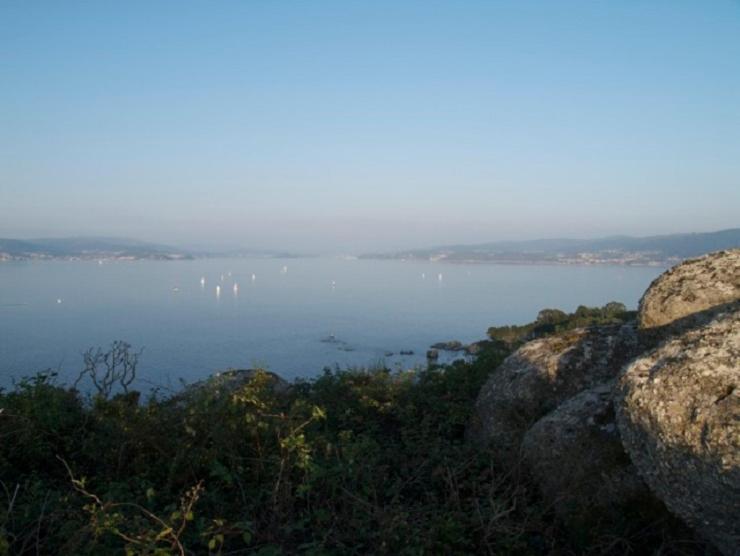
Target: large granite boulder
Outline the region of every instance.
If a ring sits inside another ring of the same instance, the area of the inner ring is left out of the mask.
[[[623,444],[644,480],[670,510],[707,537],[726,554],[740,554],[740,302],[727,306],[725,311],[708,318],[710,322],[668,340],[657,348],[637,359],[626,368],[619,381],[616,406],[617,420]],[[687,283],[680,291],[689,292],[693,288]],[[670,318],[677,318],[679,311],[673,311]],[[727,298],[713,297],[707,303]],[[666,300],[665,307],[675,307]]]
[[[528,342],[505,360],[491,375],[482,388],[476,403],[476,421],[472,427],[478,440],[492,443],[503,462],[518,459],[520,443],[526,431],[539,419],[579,392],[614,378],[622,366],[639,351],[635,324],[583,328]]]
[[[523,459],[544,499],[565,523],[580,529],[590,529],[602,523],[618,523],[628,515],[633,519],[638,515],[644,523],[665,515],[665,507],[657,501],[641,478],[624,449],[617,429],[613,404],[613,380],[581,392],[541,419],[526,432],[522,444]]]
[[[666,326],[690,315],[740,299],[740,248],[708,254],[699,258],[686,261],[670,269],[654,280],[640,301],[638,316],[640,329],[649,329]]]

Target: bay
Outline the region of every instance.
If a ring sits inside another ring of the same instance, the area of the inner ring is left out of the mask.
[[[0,386],[47,368],[58,369],[62,380],[72,381],[82,367],[82,352],[89,347],[105,346],[120,338],[144,350],[138,372],[140,385],[153,384],[176,389],[182,380],[192,383],[220,369],[265,367],[288,379],[318,375],[323,368],[384,364],[394,368],[411,368],[425,363],[425,351],[434,342],[452,340],[467,342],[484,339],[488,326],[525,323],[534,319],[540,309],[548,307],[572,311],[580,304],[596,306],[616,299],[634,309],[643,291],[663,269],[654,267],[594,266],[458,265],[424,262],[360,260],[333,258],[297,259],[203,259],[188,261],[41,261],[0,263]],[[400,350],[415,352],[412,356],[399,356]]]

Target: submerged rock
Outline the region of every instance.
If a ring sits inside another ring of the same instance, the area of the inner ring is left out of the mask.
[[[623,444],[643,478],[669,509],[716,544],[726,554],[740,554],[740,303],[736,303],[705,325],[674,338],[636,360],[626,368],[619,382],[617,410],[617,420]],[[691,289],[687,284],[684,293]]]
[[[668,325],[687,316],[740,299],[740,248],[708,254],[699,258],[686,261],[670,269],[654,280],[640,301],[638,316],[640,328],[649,329]]]

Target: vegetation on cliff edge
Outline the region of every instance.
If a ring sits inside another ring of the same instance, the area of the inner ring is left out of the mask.
[[[111,352],[88,352],[83,380],[98,379],[85,387],[89,394],[56,383],[54,373],[40,373],[0,393],[0,554],[312,554],[610,554],[668,552],[698,553],[700,545],[685,544],[689,538],[660,523],[647,530],[621,525],[605,534],[603,529],[566,535],[521,472],[496,466],[495,445],[486,450],[465,441],[475,399],[486,377],[511,351],[507,343],[490,341],[474,361],[414,371],[328,369],[318,378],[285,385],[264,370],[249,374],[251,378],[227,388],[215,380],[166,398],[155,391],[144,399],[126,383],[138,360],[127,344],[115,343]],[[557,314],[555,329],[568,324]],[[110,375],[106,361],[119,364]]]

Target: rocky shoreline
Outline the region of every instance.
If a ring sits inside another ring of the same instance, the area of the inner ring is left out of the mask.
[[[665,272],[651,284],[641,300],[636,324],[588,327],[527,342],[492,371],[477,400],[472,441],[495,445],[504,465],[519,466],[532,477],[565,524],[595,526],[630,514],[646,522],[674,515],[699,532],[727,556],[740,550],[740,249],[715,253],[685,262]]]

